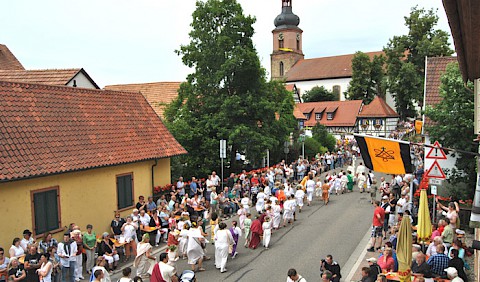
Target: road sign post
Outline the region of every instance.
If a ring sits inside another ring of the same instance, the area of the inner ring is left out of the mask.
[[[222,139],[223,140],[220,140],[220,152],[221,166],[221,184],[222,190],[223,192],[224,185],[223,181],[224,177],[224,166],[223,161],[226,157],[226,140]]]

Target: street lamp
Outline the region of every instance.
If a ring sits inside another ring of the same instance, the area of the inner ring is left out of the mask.
[[[305,139],[305,134],[301,134],[299,137],[299,141],[302,142],[302,159],[306,158],[305,157],[305,145],[304,147],[305,143],[304,145]]]

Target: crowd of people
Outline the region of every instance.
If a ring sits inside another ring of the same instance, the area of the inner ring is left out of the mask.
[[[371,257],[367,259],[369,266],[362,269],[362,281],[366,282],[375,281],[386,281],[386,277],[383,273],[398,271],[398,263],[396,253],[399,228],[401,221],[408,218],[414,227],[417,223],[419,207],[418,199],[414,199],[411,205],[409,198],[410,182],[414,181],[415,175],[393,175],[390,181],[386,181],[382,176],[380,180],[379,189],[381,196],[381,201],[373,201],[374,211],[372,222],[372,231],[369,252],[379,252],[378,257]],[[426,244],[417,240],[416,231],[412,230],[413,241],[411,270],[413,274],[423,279],[438,277],[446,279],[457,279],[454,281],[469,281],[465,271],[470,266],[465,262],[465,257],[467,248],[461,239],[465,233],[460,230],[459,209],[458,203],[452,201],[446,206],[442,205],[437,199],[439,218],[438,222],[434,223],[432,235],[430,239],[431,243]]]

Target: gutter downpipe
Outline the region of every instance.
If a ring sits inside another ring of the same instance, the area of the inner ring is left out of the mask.
[[[158,161],[159,160],[155,159],[155,163],[151,166],[151,176],[152,192],[152,197],[154,194],[154,167],[156,167],[158,163]]]

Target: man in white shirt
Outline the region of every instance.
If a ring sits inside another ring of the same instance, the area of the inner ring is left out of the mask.
[[[218,187],[220,183],[220,179],[218,175],[217,176],[215,171],[212,171],[212,176],[211,180],[214,186]]]
[[[140,224],[144,226],[149,226],[150,220],[151,219],[149,215],[144,211],[146,210],[140,210],[139,219]]]
[[[33,238],[31,237],[32,233],[30,230],[27,229],[23,231],[23,237],[25,237],[21,240],[20,245],[24,250],[25,253],[28,253],[28,246],[34,244],[35,242]]]
[[[400,213],[404,213],[407,206],[406,193],[404,192],[401,193],[401,197],[397,202],[397,214]]]
[[[293,269],[289,269],[287,273],[287,282],[307,282],[305,278],[298,274],[296,270],[292,268]]]
[[[77,245],[76,242],[70,239],[70,233],[64,233],[63,241],[58,244],[57,254],[60,258],[60,262],[62,275],[62,282],[70,281],[71,282],[75,282],[74,277],[76,262]],[[67,281],[67,273],[69,278]]]
[[[366,168],[361,161],[360,163],[356,170],[356,177],[358,178],[360,174],[361,176],[363,172],[364,174],[366,170]]]
[[[179,281],[174,267],[170,265],[166,264],[168,263],[168,257],[167,253],[160,253],[158,266],[160,274],[162,279],[167,282],[177,282]],[[155,269],[157,267],[155,267],[152,274],[152,279],[149,281],[159,281],[160,277],[156,277],[158,273]]]

